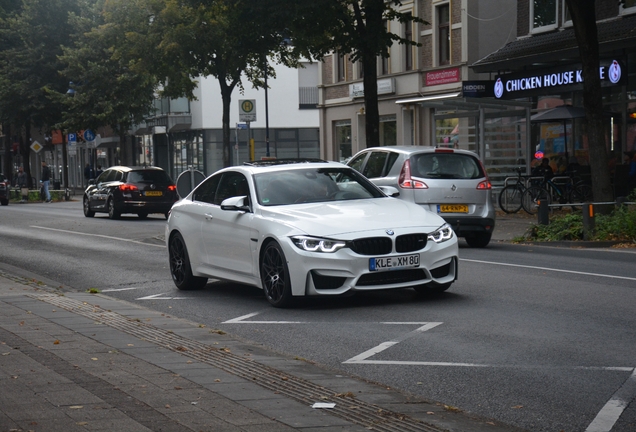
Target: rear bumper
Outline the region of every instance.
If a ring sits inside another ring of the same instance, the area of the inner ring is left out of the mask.
[[[466,236],[467,234],[480,233],[493,233],[495,226],[495,218],[464,217],[456,216],[442,216],[446,222],[451,225],[457,236],[462,237]]]
[[[119,206],[116,204],[116,209],[122,213],[137,213],[141,212],[150,213],[167,213],[173,206],[174,202],[156,202],[134,201],[123,201]]]

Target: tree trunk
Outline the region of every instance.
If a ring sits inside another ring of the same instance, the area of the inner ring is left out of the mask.
[[[366,148],[380,146],[379,119],[379,115],[377,85],[377,39],[379,35],[385,32],[383,17],[385,5],[383,0],[372,0],[365,3],[365,23],[358,23],[358,28],[363,28],[365,41],[362,56],[364,75],[363,79],[364,87]]]
[[[2,169],[6,177],[10,180],[12,184],[14,183],[13,172],[12,155],[11,128],[9,123],[3,123],[2,128],[2,133],[4,136],[3,140],[4,142],[3,149],[4,147],[4,165]]]
[[[223,79],[219,79],[221,89],[223,109],[222,120],[223,150],[223,166],[226,167],[230,166],[231,149],[230,134],[230,110],[232,89]]]
[[[31,153],[30,144],[30,122],[31,121],[27,120],[24,126],[25,130],[25,134],[24,138],[20,133],[20,153],[22,157],[23,167],[25,172],[27,176],[28,187],[31,189],[35,187],[35,185],[33,182],[33,175],[31,170],[30,159],[30,151]]]
[[[590,163],[592,178],[593,199],[597,202],[605,202],[612,201],[613,197],[604,130],[603,107],[601,85],[599,73],[599,51],[595,9],[595,0],[566,0],[572,19],[581,59],[583,79],[584,106],[586,114],[586,130],[588,138]]]

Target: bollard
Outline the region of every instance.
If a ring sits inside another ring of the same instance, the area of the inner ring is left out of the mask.
[[[585,203],[583,206],[583,215],[582,213],[583,221],[583,236],[584,240],[591,240],[594,232],[595,227],[594,210],[594,205],[591,203]]]
[[[549,201],[546,199],[542,200],[537,201],[539,205],[538,214],[538,224],[541,225],[549,225]]]

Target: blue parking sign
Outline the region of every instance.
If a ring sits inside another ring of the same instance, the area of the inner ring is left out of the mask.
[[[96,140],[95,139],[95,134],[90,129],[86,129],[83,133],[84,140],[88,142]]]
[[[67,142],[77,142],[77,137],[76,133],[69,133],[67,138]]]

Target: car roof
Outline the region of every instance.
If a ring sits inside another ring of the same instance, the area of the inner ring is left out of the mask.
[[[476,153],[468,150],[448,148],[443,147],[425,146],[384,146],[382,147],[372,147],[361,150],[360,152],[377,151],[390,151],[399,153],[407,155],[418,153],[433,153],[437,152],[442,153],[454,153],[470,155],[476,157],[478,157]]]
[[[126,172],[132,171],[147,170],[151,170],[164,171],[162,168],[154,166],[113,166],[106,168],[109,169],[113,169]]]
[[[328,161],[317,159],[275,159],[277,160],[261,161],[247,162],[242,165],[229,167],[219,170],[218,172],[229,170],[237,170],[254,174],[269,172],[309,169],[332,168],[344,168],[351,169],[347,165],[337,162]]]

